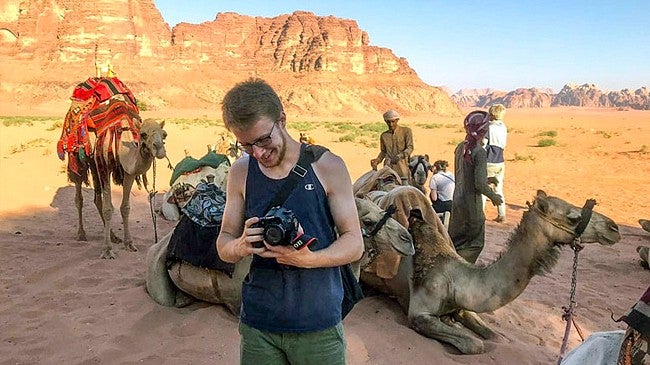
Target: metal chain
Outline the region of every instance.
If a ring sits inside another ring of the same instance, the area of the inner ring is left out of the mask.
[[[577,278],[578,258],[578,254],[580,250],[579,245],[578,246],[580,240],[579,237],[576,237],[572,246],[574,253],[571,284],[569,304],[571,311],[575,306],[575,297]]]
[[[575,307],[575,296],[577,281],[578,255],[581,248],[579,244],[580,242],[580,238],[576,237],[571,246],[574,251],[574,255],[572,273],[569,303],[568,307],[562,307],[564,313],[561,318],[567,322],[559,356],[556,364],[560,365],[565,353],[572,323],[575,326],[581,337],[584,340],[581,329],[577,325],[573,317],[573,311]]]

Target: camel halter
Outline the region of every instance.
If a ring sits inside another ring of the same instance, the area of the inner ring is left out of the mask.
[[[370,238],[374,237],[385,224],[391,216],[395,213],[397,209],[395,204],[391,204],[388,208],[384,213],[382,217],[373,228],[369,233],[363,228],[362,229],[362,233],[363,237]]]
[[[567,322],[560,352],[556,365],[560,365],[565,354],[571,327],[571,323],[575,327],[582,341],[584,341],[584,337],[583,332],[576,322],[574,317],[573,310],[575,306],[575,294],[577,279],[578,254],[581,249],[580,242],[580,237],[588,225],[593,213],[593,209],[596,203],[595,199],[587,199],[583,207],[581,213],[581,219],[578,225],[573,229],[567,227],[552,219],[532,204],[528,204],[530,210],[536,212],[540,217],[556,227],[574,236],[571,246],[574,251],[574,257],[572,271],[570,297],[568,306],[563,306],[564,313],[561,318]]]
[[[369,233],[365,228],[362,228],[362,236],[365,238],[373,238],[386,223],[391,216],[395,213],[397,209],[395,204],[391,204],[388,208],[384,213],[382,217],[377,223]],[[367,256],[369,261],[361,267],[361,270],[364,270],[372,264],[375,260],[381,253],[379,249],[372,247],[366,250]]]
[[[415,179],[415,175],[417,171],[419,165],[422,165],[425,172],[425,173],[429,173],[428,172],[426,168],[425,159],[423,156],[419,156],[417,162],[410,171],[411,172],[411,176],[414,180]]]

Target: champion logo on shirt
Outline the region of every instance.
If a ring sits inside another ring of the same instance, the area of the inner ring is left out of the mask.
[[[305,184],[304,188],[306,189],[304,190],[311,191],[315,189],[314,184],[308,183],[310,184]]]

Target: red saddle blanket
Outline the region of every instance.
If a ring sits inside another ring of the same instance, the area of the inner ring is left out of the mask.
[[[109,113],[97,112],[97,109],[103,109],[102,103],[118,95],[123,95],[129,110],[133,113],[138,114],[138,110],[135,97],[128,87],[116,77],[91,77],[76,86],[71,97],[71,105],[66,115],[63,125],[61,137],[57,143],[57,155],[62,160],[68,155],[68,170],[85,178],[86,174],[84,170],[85,160],[92,152],[89,136],[89,131],[93,131],[103,123],[102,117],[113,114],[108,124],[115,122],[115,109],[110,108]]]

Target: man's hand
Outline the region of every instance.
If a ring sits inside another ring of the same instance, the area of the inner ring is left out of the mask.
[[[377,169],[378,163],[376,159],[371,159],[370,161],[371,167],[373,171],[377,171]]]
[[[305,235],[302,226],[299,225],[296,237],[291,243],[278,245],[274,246],[264,243],[266,250],[258,255],[265,258],[275,258],[279,264],[290,265],[298,267],[309,268],[313,267],[311,263],[313,258],[313,252],[307,247],[316,241],[316,239]],[[298,243],[299,249],[294,247],[293,243]],[[303,242],[296,242],[300,239]]]
[[[263,243],[263,228],[253,226],[259,221],[259,217],[252,217],[245,221],[244,229],[237,243],[233,248],[233,252],[240,257],[245,257],[254,254],[261,254],[268,250]]]
[[[503,203],[503,199],[500,195],[496,194],[495,195],[492,199],[491,197],[490,199],[493,205],[497,206]]]

